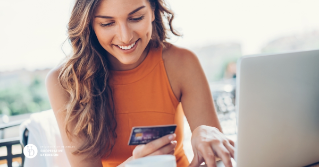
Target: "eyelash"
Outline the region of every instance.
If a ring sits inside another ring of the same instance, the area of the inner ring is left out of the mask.
[[[139,21],[144,19],[144,16],[142,16],[138,18],[133,18],[130,20],[135,21]]]
[[[142,16],[138,18],[131,18],[130,20],[134,22],[137,22],[144,19],[144,16]],[[106,24],[101,24],[102,28],[103,27],[111,26],[114,22]]]

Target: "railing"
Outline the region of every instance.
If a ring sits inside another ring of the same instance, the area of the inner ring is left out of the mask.
[[[18,137],[11,138],[7,139],[3,139],[4,135],[4,130],[11,127],[18,126],[25,120],[18,120],[20,121],[16,121],[9,123],[1,125],[0,126],[0,139],[0,148],[5,147],[6,151],[6,155],[5,155],[0,156],[0,164],[7,164],[8,167],[17,167],[15,166],[23,167],[25,157],[23,153],[23,147],[20,142],[20,138]],[[16,145],[20,145],[21,147],[21,153],[15,154],[13,154],[13,146]],[[16,163],[13,163],[14,162]]]

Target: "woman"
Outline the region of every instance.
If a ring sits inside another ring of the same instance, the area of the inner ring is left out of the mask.
[[[186,49],[180,48],[166,42],[167,35],[162,18],[166,18],[169,24],[169,29],[174,35],[178,35],[172,27],[173,13],[165,7],[163,0],[77,0],[73,9],[68,28],[69,37],[73,47],[73,53],[63,65],[54,69],[48,74],[46,83],[51,105],[54,111],[60,129],[63,142],[66,147],[65,150],[71,165],[78,167],[93,166],[97,167],[116,166],[124,166],[126,162],[141,157],[164,154],[175,154],[178,166],[199,166],[203,161],[210,167],[215,166],[215,158],[220,157],[227,167],[231,166],[230,158],[234,156],[234,143],[223,135],[214,107],[208,84],[197,57],[191,52]],[[127,145],[131,128],[135,126],[164,125],[166,124],[177,124],[176,134],[162,137],[147,144],[135,147]],[[192,145],[195,156],[190,165],[182,149],[183,131],[183,114],[184,112],[192,131]]]

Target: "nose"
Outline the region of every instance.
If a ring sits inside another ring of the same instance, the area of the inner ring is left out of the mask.
[[[129,43],[133,41],[131,41],[133,38],[133,34],[132,30],[128,25],[127,23],[121,23],[123,24],[119,24],[119,25],[118,31],[119,39],[123,44],[131,44]]]

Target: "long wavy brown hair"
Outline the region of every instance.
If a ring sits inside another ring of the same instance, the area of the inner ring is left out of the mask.
[[[71,43],[73,51],[67,58],[59,75],[58,79],[63,88],[68,92],[70,97],[64,109],[66,113],[65,123],[66,122],[65,130],[68,137],[71,141],[71,137],[83,137],[86,141],[72,154],[81,154],[86,153],[88,158],[95,157],[102,157],[110,154],[115,143],[117,135],[115,130],[117,126],[112,90],[108,83],[109,79],[109,70],[110,65],[106,55],[108,54],[106,50],[99,43],[92,27],[92,23],[94,12],[98,6],[101,0],[76,0],[68,25],[68,37]],[[155,47],[164,46],[164,43],[168,38],[167,32],[171,32],[176,36],[180,36],[173,28],[172,23],[174,16],[173,12],[167,8],[163,0],[148,0],[155,14],[155,19],[152,23],[153,28],[152,33],[152,38],[149,43],[151,47]],[[165,29],[163,18],[166,18],[169,24],[169,29]]]

